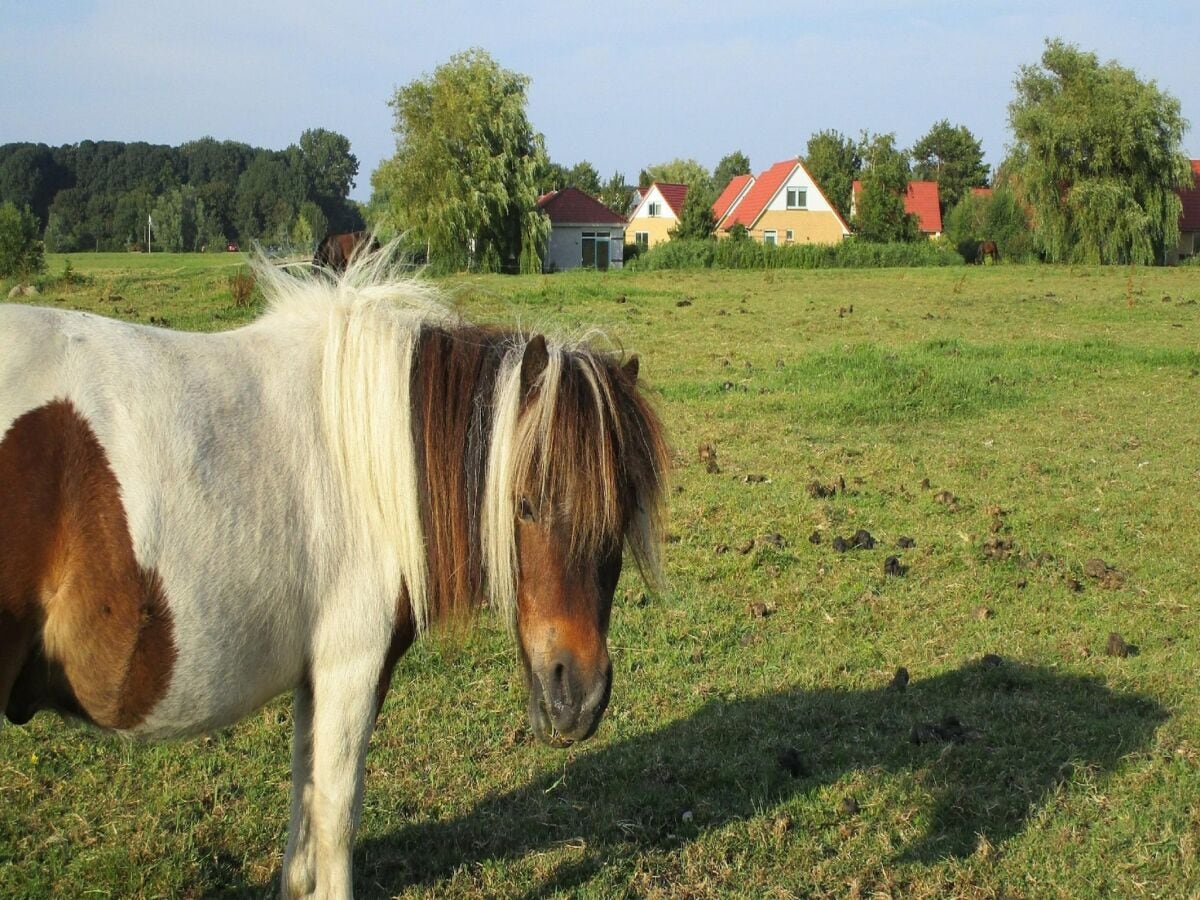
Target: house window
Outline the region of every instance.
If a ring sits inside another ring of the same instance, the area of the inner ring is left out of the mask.
[[[648,217],[657,217],[661,215],[661,203],[655,202],[648,203]]]
[[[608,270],[610,261],[610,237],[609,233],[582,232],[582,266],[602,270]]]
[[[775,245],[777,244],[777,231],[774,230],[764,231],[763,240],[764,244]]]
[[[644,231],[635,231],[634,236],[634,243],[642,250],[648,249],[649,237],[649,233]]]
[[[785,243],[792,243],[794,240],[794,231],[791,229],[787,229],[785,233]]]
[[[803,187],[791,187],[787,189],[786,205],[788,209],[807,209],[807,189]]]

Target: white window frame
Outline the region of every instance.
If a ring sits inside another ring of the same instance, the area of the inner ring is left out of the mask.
[[[802,186],[795,186],[786,188],[786,208],[790,210],[804,210],[808,209],[807,202],[807,188]]]
[[[794,243],[794,229],[787,229],[785,232],[785,243]]]
[[[763,235],[763,243],[775,246],[778,244],[778,236],[776,230],[766,230]]]
[[[648,249],[649,239],[649,231],[634,231],[634,244],[638,246],[643,250]]]
[[[648,217],[656,218],[661,216],[662,203],[656,201],[647,203],[647,213]]]

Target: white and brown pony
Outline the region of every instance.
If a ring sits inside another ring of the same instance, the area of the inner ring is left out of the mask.
[[[537,736],[560,745],[592,735],[607,705],[613,676],[606,643],[611,603],[627,546],[646,575],[655,576],[666,454],[659,421],[637,388],[637,363],[587,346],[468,324],[449,313],[427,284],[388,277],[387,252],[358,258],[337,281],[258,267],[271,310],[250,326],[217,335],[176,333],[79,313],[18,306],[0,306],[0,710],[20,724],[40,709],[54,709],[128,735],[156,739],[193,735],[233,723],[282,692],[295,692],[292,817],[282,875],[285,896],[348,897],[367,745],[396,660],[426,628],[467,612],[487,596],[512,626],[529,692],[528,717]]]

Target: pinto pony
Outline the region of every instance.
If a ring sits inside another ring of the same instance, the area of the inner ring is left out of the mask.
[[[627,547],[646,576],[656,578],[666,451],[659,420],[637,388],[638,364],[590,346],[466,323],[450,313],[426,284],[389,277],[386,252],[357,258],[337,281],[258,267],[271,304],[263,318],[239,330],[207,335],[177,333],[69,311],[0,306],[0,708],[14,724],[50,708],[138,738],[177,738],[228,726],[285,690],[295,692],[291,823],[282,874],[284,896],[350,896],[352,843],[361,805],[365,753],[395,662],[424,630],[477,607],[485,596],[511,626],[528,690],[528,719],[539,738],[560,745],[591,736],[608,704],[613,674],[606,642],[612,598]]]

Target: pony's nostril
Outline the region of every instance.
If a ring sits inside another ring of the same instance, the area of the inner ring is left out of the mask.
[[[562,662],[556,664],[552,670],[551,689],[551,703],[558,710],[562,710],[568,706],[570,699],[570,686],[566,667]]]

